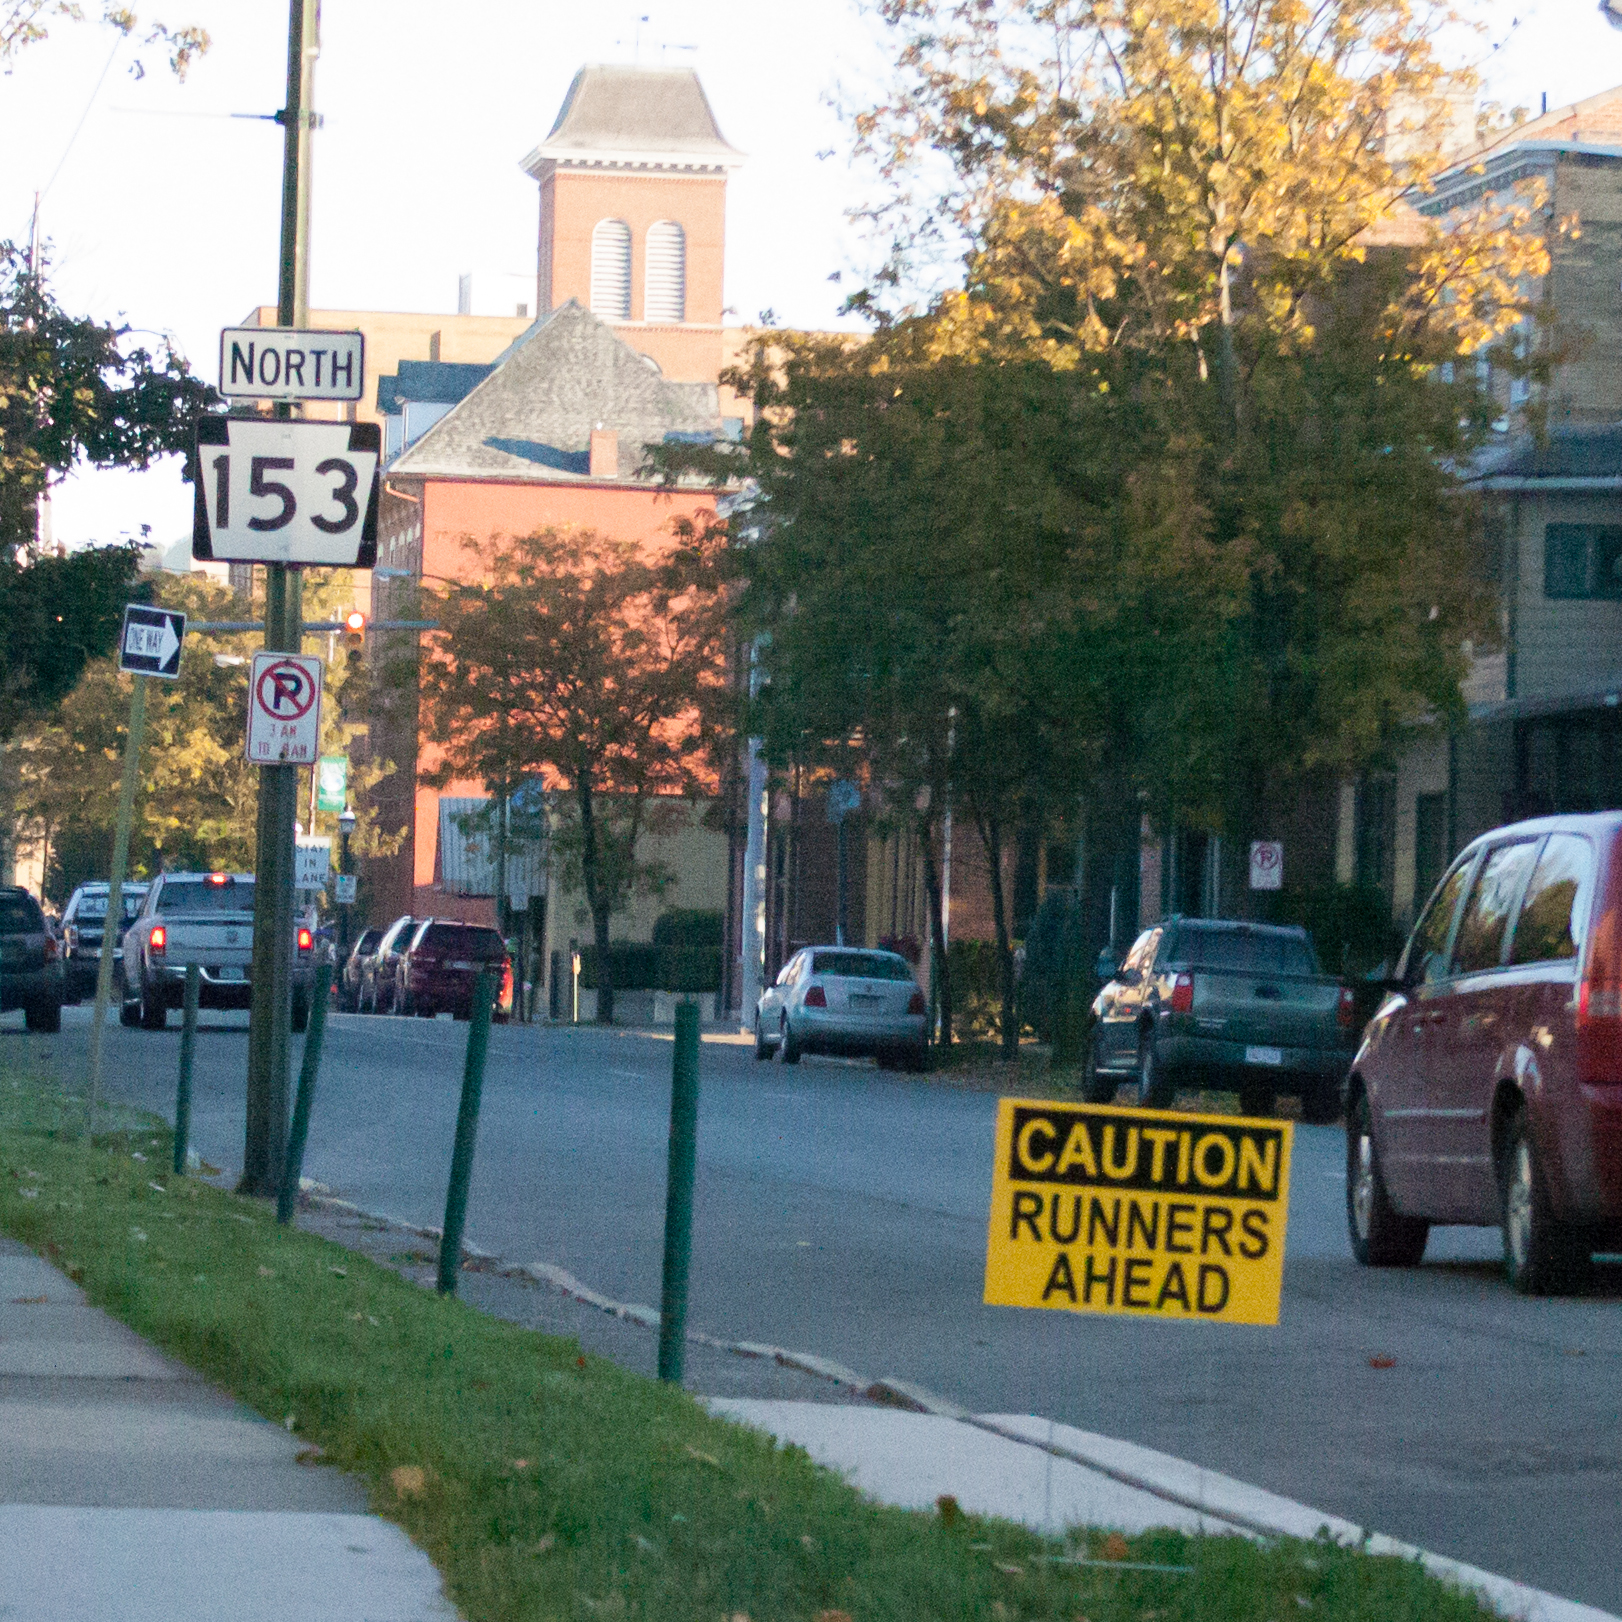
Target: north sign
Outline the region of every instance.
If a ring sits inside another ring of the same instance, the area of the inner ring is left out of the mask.
[[[246,758],[253,765],[310,765],[318,758],[322,662],[317,658],[262,650],[254,656],[250,682]]]
[[[186,626],[186,614],[178,611],[133,604],[126,606],[119,648],[119,669],[129,673],[175,679],[180,673],[181,652]]]
[[[364,337],[359,331],[320,331],[257,327],[222,330],[220,346],[220,394],[233,398],[354,401],[361,399],[364,383]]]
[[[208,417],[199,422],[194,467],[194,558],[201,561],[248,562],[371,568],[376,559],[381,431],[375,423],[348,424],[252,417]]]

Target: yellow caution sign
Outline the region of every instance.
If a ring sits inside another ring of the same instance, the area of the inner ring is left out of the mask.
[[[1280,1307],[1293,1127],[1290,1122],[1008,1099],[999,1108],[984,1295],[987,1304],[1253,1324],[1277,1324]]]

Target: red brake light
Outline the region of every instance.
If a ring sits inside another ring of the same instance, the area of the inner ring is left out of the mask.
[[[1344,1030],[1353,1030],[1355,1021],[1355,998],[1351,987],[1341,987],[1337,1015],[1338,1026]]]
[[[1193,979],[1190,973],[1184,972],[1177,975],[1174,982],[1170,1005],[1170,1011],[1174,1013],[1189,1013],[1193,1006]]]
[[[152,929],[149,936],[149,948],[155,954],[164,954],[166,950],[166,926],[157,923]]]
[[[911,995],[907,1009],[908,1015],[924,1015],[928,1012],[925,998],[921,990],[915,989]]]
[[[504,962],[501,982],[498,994],[498,1001],[504,1004],[510,1002],[514,989],[513,963],[509,959]]]
[[[223,872],[215,872],[209,874],[206,879],[207,883],[214,886],[223,886],[230,882],[230,874]]]
[[[804,1006],[814,1008],[826,1008],[828,1004],[824,987],[814,984],[808,988],[804,998]]]
[[[313,932],[307,928],[300,928],[297,932],[297,949],[302,952],[311,950],[313,946]]]
[[[1577,1081],[1588,1084],[1622,1084],[1622,985],[1599,983],[1584,978],[1578,989],[1575,1028],[1577,1043]]]

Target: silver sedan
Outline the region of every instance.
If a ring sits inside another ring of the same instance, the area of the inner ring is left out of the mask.
[[[919,1072],[927,1067],[927,1003],[906,959],[889,951],[814,945],[794,954],[758,1001],[755,1058],[762,1060],[775,1056],[780,1063],[795,1064],[804,1052],[872,1055],[881,1064]]]

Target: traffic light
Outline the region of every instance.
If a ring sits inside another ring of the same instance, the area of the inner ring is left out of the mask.
[[[367,620],[365,613],[358,609],[353,609],[345,616],[344,625],[347,646],[351,648],[359,648],[363,643]]]

